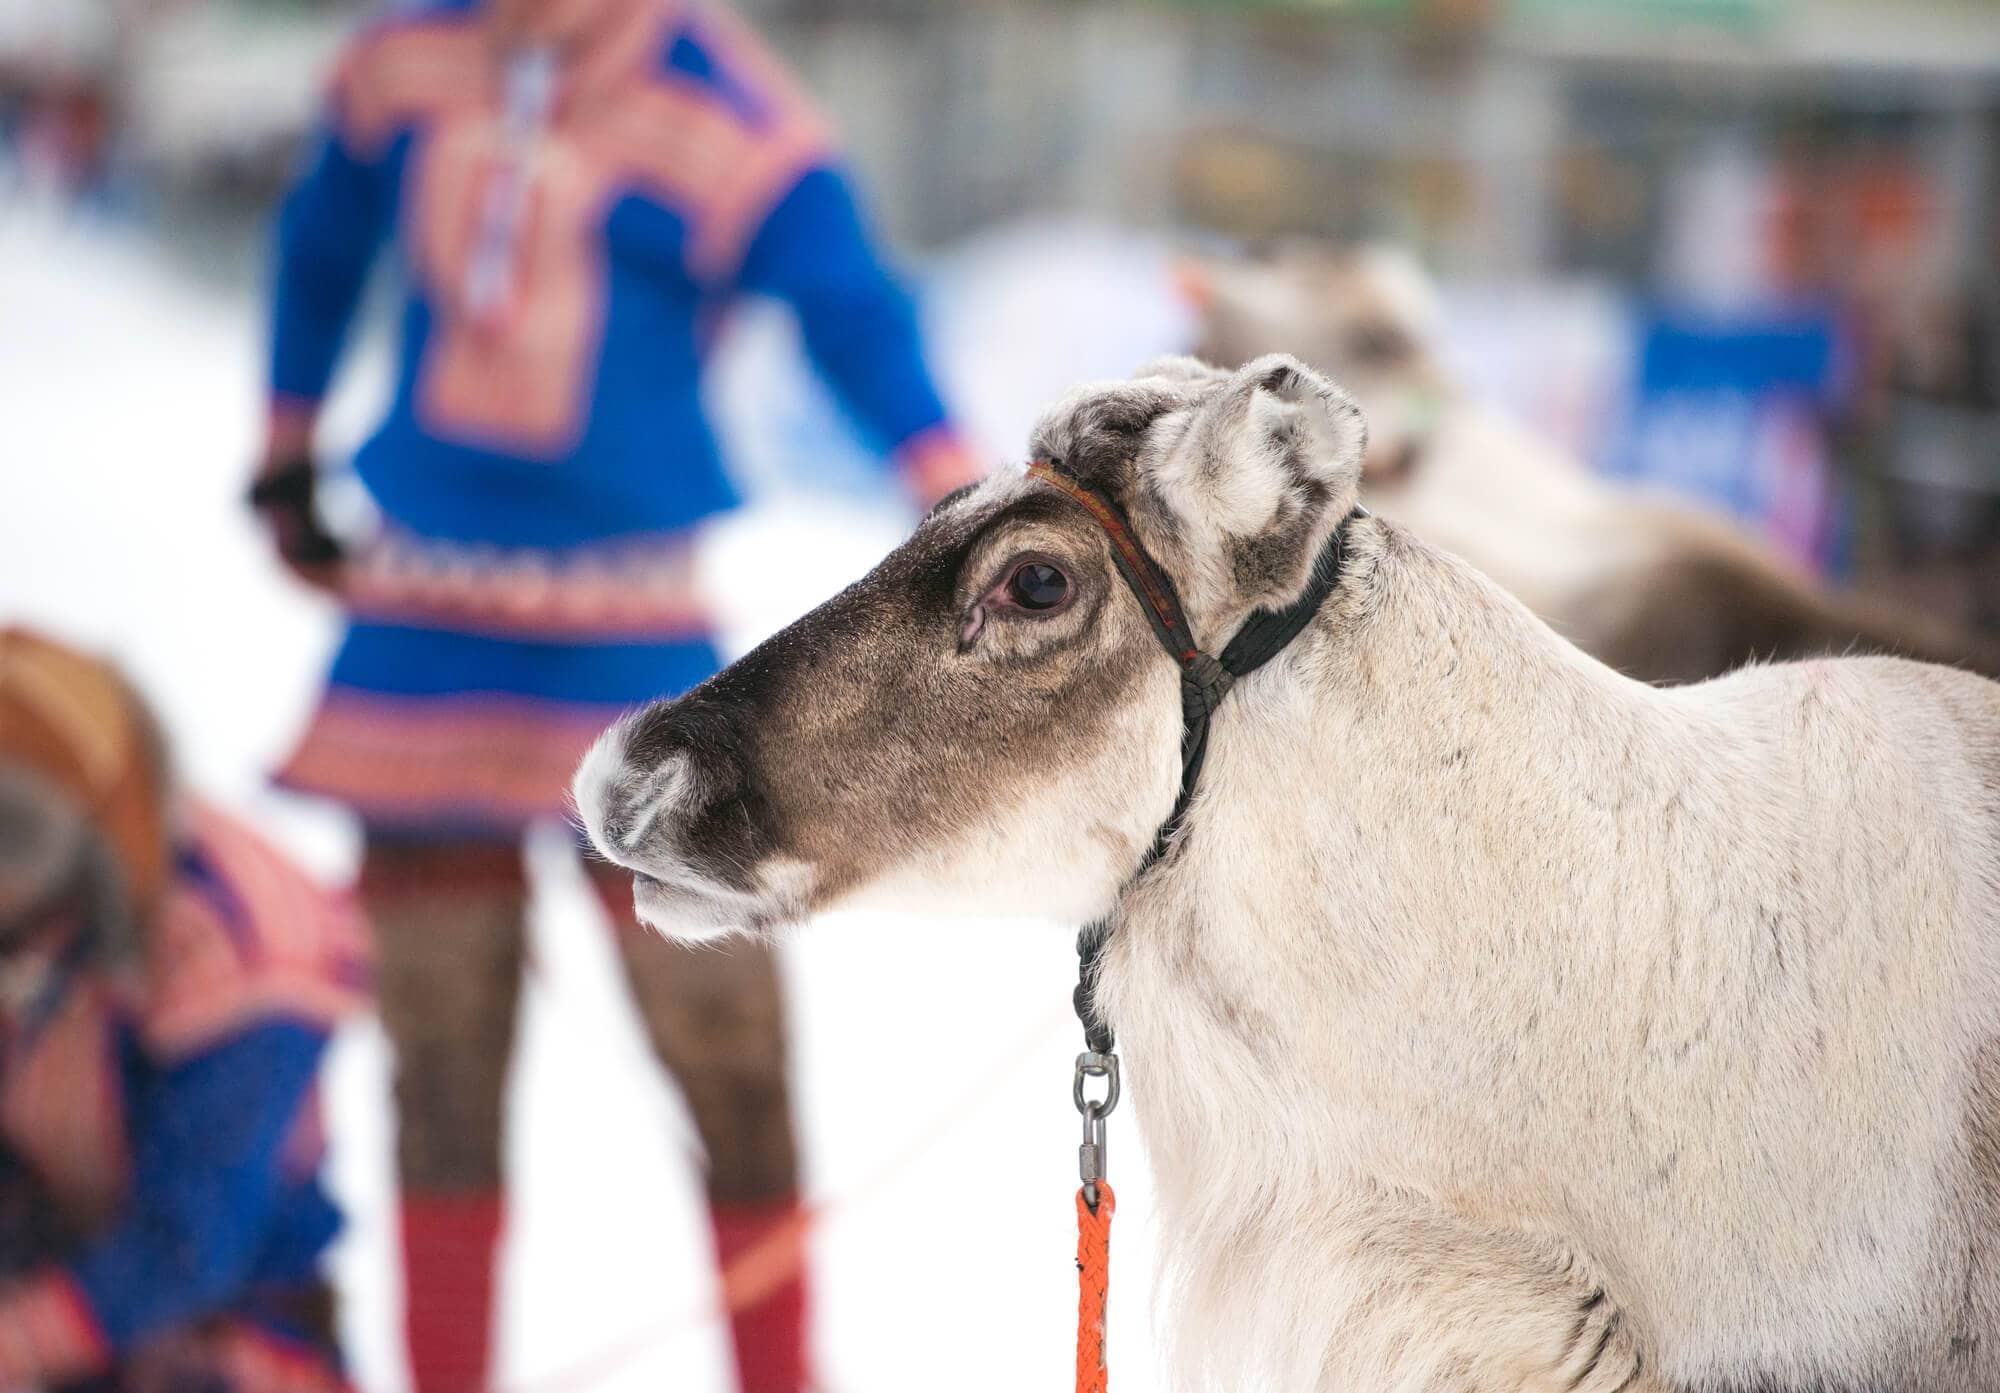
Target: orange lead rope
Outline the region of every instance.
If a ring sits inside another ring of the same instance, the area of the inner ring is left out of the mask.
[[[1078,1154],[1080,1185],[1075,1201],[1079,1227],[1077,1257],[1079,1280],[1079,1311],[1076,1356],[1076,1393],[1107,1393],[1106,1326],[1110,1224],[1115,1210],[1115,1196],[1105,1179],[1107,1154],[1105,1119],[1117,1105],[1121,1090],[1119,1062],[1115,1052],[1090,1050],[1077,1056],[1072,1090],[1073,1100],[1082,1118],[1082,1141]],[[1086,1097],[1086,1082],[1091,1079],[1103,1079],[1107,1091],[1102,1099]]]
[[[1115,1195],[1108,1183],[1097,1183],[1099,1202],[1094,1213],[1082,1188],[1077,1192],[1079,1304],[1076,1352],[1076,1393],[1108,1393],[1106,1330],[1110,1225],[1115,1211]]]

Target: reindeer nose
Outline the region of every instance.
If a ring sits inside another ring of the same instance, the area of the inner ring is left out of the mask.
[[[628,765],[623,777],[615,786],[607,807],[606,833],[621,850],[630,852],[642,845],[657,823],[671,823],[674,814],[689,811],[693,800],[692,760],[685,753],[673,753],[650,770]]]
[[[574,780],[573,793],[577,810],[594,845],[608,858],[639,870],[645,848],[670,826],[676,815],[690,811],[695,784],[690,756],[680,752],[669,753],[648,764],[635,764],[628,755],[630,727],[626,723],[606,732],[584,759]]]

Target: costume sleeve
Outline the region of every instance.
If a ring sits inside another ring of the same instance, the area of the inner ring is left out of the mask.
[[[367,280],[369,270],[393,215],[393,183],[383,160],[357,155],[331,114],[314,137],[303,172],[283,201],[276,221],[273,302],[269,371],[274,406],[309,409],[325,395]]]
[[[749,243],[738,278],[742,290],[781,296],[795,308],[811,360],[876,447],[895,456],[909,485],[928,502],[980,473],[957,438],[926,364],[912,300],[877,256],[848,183],[837,169],[822,165],[808,171],[773,208]]]
[[[0,1292],[0,1388],[58,1385],[94,1372],[148,1334],[218,1311],[238,1292],[258,1257],[285,1180],[279,1164],[281,1149],[314,1082],[326,1035],[320,1029],[289,1021],[266,1021],[175,1067],[159,1082],[148,1130],[133,1139],[133,1192],[124,1216],[76,1257]]]

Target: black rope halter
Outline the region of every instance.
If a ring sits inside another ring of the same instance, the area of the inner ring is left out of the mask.
[[[1068,495],[1090,512],[1109,538],[1114,563],[1138,599],[1157,638],[1182,671],[1182,781],[1174,807],[1126,885],[1127,889],[1163,858],[1189,812],[1205,758],[1211,717],[1236,682],[1274,658],[1307,626],[1341,578],[1347,525],[1367,511],[1357,505],[1333,532],[1315,562],[1309,582],[1297,600],[1281,610],[1254,612],[1215,657],[1197,645],[1174,584],[1143,547],[1122,507],[1057,461],[1030,463],[1027,473]],[[1073,1000],[1090,1052],[1108,1057],[1115,1048],[1115,1034],[1094,1008],[1101,957],[1111,931],[1108,917],[1085,926],[1078,935],[1079,977]]]

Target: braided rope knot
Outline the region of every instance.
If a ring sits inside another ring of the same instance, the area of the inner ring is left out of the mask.
[[[1198,653],[1183,666],[1182,696],[1184,720],[1191,723],[1203,720],[1213,713],[1234,684],[1235,678],[1215,657],[1206,653]]]

